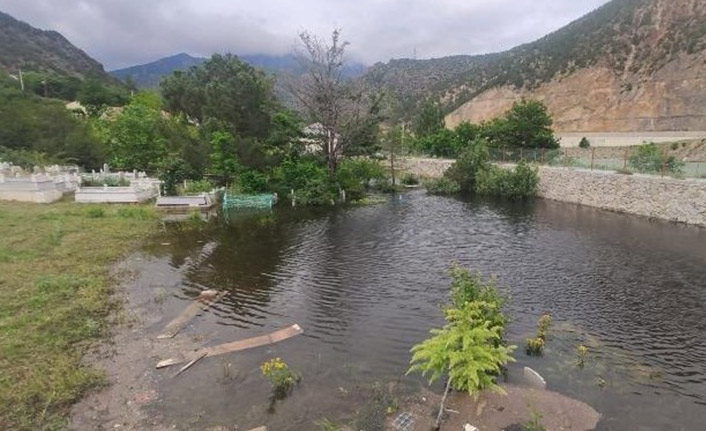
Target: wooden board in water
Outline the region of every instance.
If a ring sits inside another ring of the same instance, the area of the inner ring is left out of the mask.
[[[265,335],[200,349],[190,353],[186,354],[179,358],[172,358],[161,361],[157,364],[156,368],[161,368],[181,363],[203,355],[209,356],[213,356],[250,349],[253,348],[272,344],[283,341],[287,339],[303,333],[303,331],[299,325],[295,324],[287,328]]]
[[[188,306],[183,310],[181,314],[167,325],[161,334],[156,337],[159,339],[172,338],[179,332],[200,312],[206,309],[224,297],[226,293],[208,290],[203,292]]]

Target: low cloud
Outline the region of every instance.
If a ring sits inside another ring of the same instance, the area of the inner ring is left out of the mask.
[[[425,58],[459,54],[478,54],[502,50],[533,40],[566,24],[603,4],[606,0],[418,0],[301,0],[294,2],[287,0],[263,0],[252,2],[215,0],[0,0],[0,10],[39,28],[57,30],[79,47],[111,69],[142,63],[181,52],[206,56],[214,52],[281,54],[290,52],[300,31],[307,30],[326,36],[333,28],[341,28],[345,39],[351,42],[350,57],[368,63],[403,57]]]

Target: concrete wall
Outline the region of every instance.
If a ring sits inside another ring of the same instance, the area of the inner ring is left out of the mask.
[[[706,180],[698,179],[683,179],[645,175],[624,175],[611,171],[606,171],[553,167],[540,167],[540,196],[544,198],[590,206],[614,211],[671,221],[706,226]],[[406,171],[418,176],[428,178],[439,178],[453,162],[452,160],[434,159],[403,159],[400,164]]]

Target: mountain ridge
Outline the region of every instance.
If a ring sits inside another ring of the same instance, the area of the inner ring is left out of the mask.
[[[93,76],[105,79],[111,79],[105,71],[101,63],[92,58],[82,50],[75,46],[59,32],[52,30],[45,30],[39,29],[27,23],[16,19],[10,15],[0,11],[0,44],[3,48],[0,52],[0,69],[8,73],[16,73],[20,69],[42,72],[52,72],[63,75],[82,77]]]
[[[431,60],[397,60],[373,66],[363,78],[371,85],[386,89],[398,98],[401,118],[409,117],[421,101],[427,98],[440,100],[448,113],[447,124],[452,127],[463,121],[485,121],[497,116],[522,97],[537,98],[545,102],[554,116],[559,131],[706,130],[706,82],[692,71],[702,62],[706,45],[706,4],[699,0],[613,0],[564,27],[537,40],[500,53]],[[448,69],[430,67],[434,62],[444,64]],[[620,118],[620,122],[610,121],[611,117]]]
[[[195,57],[185,53],[181,53],[165,57],[146,63],[115,70],[108,72],[113,76],[124,81],[131,77],[138,88],[156,88],[163,77],[177,71],[183,71],[193,66],[197,66],[208,59],[204,57]],[[258,54],[244,54],[237,57],[253,66],[274,74],[298,74],[302,73],[301,67],[293,54],[278,55]],[[363,73],[365,66],[360,63],[352,63],[347,65],[345,73],[347,77],[356,77]]]

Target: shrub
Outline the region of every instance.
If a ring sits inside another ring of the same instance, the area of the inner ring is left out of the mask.
[[[270,384],[276,396],[285,396],[301,378],[296,373],[292,372],[286,363],[280,358],[274,358],[265,362],[260,366],[261,374]]]
[[[585,149],[590,148],[590,144],[589,140],[585,137],[584,137],[580,140],[579,144],[579,148]]]
[[[461,190],[466,191],[475,191],[476,179],[477,173],[490,167],[490,159],[486,141],[482,139],[477,139],[471,143],[469,147],[465,149],[453,165],[446,171],[445,176],[460,186]]]
[[[270,180],[271,189],[276,190],[281,197],[290,196],[290,190],[295,190],[296,201],[297,205],[313,206],[329,204],[336,196],[335,187],[331,185],[326,168],[321,164],[309,159],[287,159],[273,170]]]
[[[548,314],[543,314],[538,321],[537,337],[533,338],[528,338],[526,341],[526,353],[530,356],[541,356],[546,342],[546,334],[552,322],[552,317]]]
[[[130,181],[125,178],[117,176],[107,176],[105,177],[97,177],[99,178],[86,177],[82,178],[81,183],[82,187],[101,187],[105,185],[112,187],[126,187],[130,186]]]
[[[340,188],[346,191],[348,198],[352,200],[357,200],[363,198],[370,183],[374,180],[384,188],[385,180],[385,173],[380,163],[374,160],[358,158],[343,160],[339,165],[336,174],[336,180]]]
[[[579,344],[576,349],[577,363],[577,365],[580,369],[584,367],[589,355],[589,351],[587,347],[583,344]]]
[[[446,177],[443,177],[438,179],[425,182],[424,185],[428,193],[432,194],[441,195],[448,195],[457,194],[461,192],[461,187],[454,181]]]
[[[542,356],[545,343],[545,341],[543,338],[536,337],[534,338],[530,338],[526,339],[526,351],[527,355],[532,356]]]
[[[252,169],[245,169],[237,176],[237,184],[242,193],[247,194],[256,194],[266,192],[269,180],[267,176],[258,170]]]
[[[526,199],[534,197],[538,194],[539,178],[537,169],[530,166],[525,162],[521,162],[513,169],[507,169],[494,166],[490,166],[478,172],[476,176],[476,184],[475,191],[480,194],[484,195],[504,197],[512,199]]]
[[[638,146],[636,152],[631,155],[629,162],[631,168],[640,173],[649,173],[653,174],[662,172],[663,170],[667,173],[678,175],[683,174],[684,163],[677,160],[675,156],[671,156],[662,151],[653,143]]]
[[[194,195],[204,193],[208,193],[214,189],[214,184],[208,180],[202,179],[203,180],[188,181],[185,186],[178,187],[178,194],[183,196],[184,195]]]
[[[403,185],[411,186],[420,184],[419,183],[419,179],[413,174],[409,173],[404,173],[406,174],[403,174],[399,182]]]

